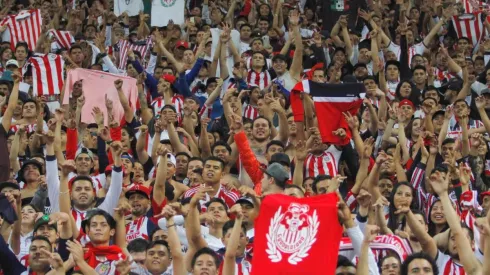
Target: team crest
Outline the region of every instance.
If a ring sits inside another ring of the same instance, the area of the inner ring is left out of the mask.
[[[314,210],[312,215],[308,214],[310,207],[306,205],[295,203],[291,203],[286,212],[282,213],[282,207],[279,207],[271,221],[268,232],[266,236],[267,240],[267,248],[266,252],[269,256],[270,260],[275,263],[282,261],[282,254],[289,254],[288,261],[290,264],[295,265],[303,260],[307,256],[309,251],[316,240],[319,224],[317,212]]]
[[[172,7],[175,3],[178,0],[160,0],[163,7]]]

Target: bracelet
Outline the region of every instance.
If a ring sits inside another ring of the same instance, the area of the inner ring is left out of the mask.
[[[64,194],[68,194],[70,192],[68,191],[64,192],[59,192],[60,195]]]
[[[167,225],[167,229],[171,227],[174,227],[175,225],[175,223],[171,225]]]

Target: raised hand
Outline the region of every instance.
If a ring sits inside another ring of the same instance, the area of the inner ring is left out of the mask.
[[[306,147],[306,143],[302,140],[300,140],[296,143],[295,148],[295,156],[296,160],[300,161],[304,161],[306,158],[309,152]]]
[[[75,162],[72,160],[65,160],[61,166],[61,171],[64,176],[67,178],[70,173],[75,171],[76,169]]]
[[[353,116],[352,114],[348,112],[344,112],[343,114],[348,124],[349,128],[353,131],[358,131],[359,125],[359,121],[357,117],[358,116]]]
[[[449,180],[447,174],[445,177],[441,172],[437,171],[436,172],[432,174],[429,178],[430,179],[430,183],[434,192],[440,196],[446,193],[447,193],[449,186]]]
[[[122,152],[123,147],[121,142],[119,141],[115,141],[111,143],[110,148],[111,146],[112,155],[115,156],[119,156],[123,153]]]
[[[99,107],[94,107],[92,110],[92,116],[93,116],[96,123],[96,124],[100,125],[104,125],[104,117],[102,112]]]
[[[373,137],[368,137],[364,142],[364,148],[362,156],[363,159],[370,159],[371,156],[373,151],[374,145],[374,141],[375,141]]]
[[[114,85],[117,90],[123,89],[122,88],[123,84],[123,80],[119,79],[118,79],[114,81]]]
[[[241,205],[240,204],[237,204],[233,205],[229,211],[229,213],[234,215],[237,217],[235,218],[241,219],[243,218],[243,214]]]

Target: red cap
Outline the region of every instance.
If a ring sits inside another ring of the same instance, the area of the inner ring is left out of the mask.
[[[125,196],[129,199],[130,196],[136,193],[139,193],[145,196],[149,199],[150,199],[150,194],[151,192],[149,188],[141,184],[135,184],[126,192]]]
[[[480,195],[481,199],[482,198],[486,196],[490,196],[490,191],[485,191],[487,192],[482,192]]]
[[[406,105],[410,106],[411,108],[415,110],[415,106],[414,105],[411,101],[407,99],[403,99],[399,104],[399,107]]]
[[[176,77],[174,75],[170,74],[166,74],[161,77],[161,78],[170,83],[170,84],[174,84],[176,80]]]
[[[176,44],[175,48],[176,46],[176,48],[183,47],[187,49],[189,48],[189,44],[188,42],[183,40],[179,40]]]

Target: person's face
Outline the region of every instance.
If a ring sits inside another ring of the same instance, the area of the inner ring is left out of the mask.
[[[394,205],[396,209],[400,209],[402,207],[410,207],[413,198],[412,195],[412,191],[409,187],[405,185],[402,185],[398,187],[394,196]]]
[[[296,124],[294,120],[294,117],[292,116],[288,118],[288,127],[290,136],[296,136],[296,130],[297,132]]]
[[[194,59],[194,55],[192,50],[185,50],[183,53],[183,59],[185,63],[190,65],[191,64],[193,63]]]
[[[87,27],[84,34],[87,39],[90,40],[94,39],[95,38],[96,30],[93,26],[89,26],[91,27]]]
[[[466,102],[460,101],[456,103],[455,102],[454,107],[455,113],[457,117],[462,117],[468,110],[468,104],[467,106]]]
[[[127,67],[127,74],[132,77],[135,78],[137,77],[138,73],[132,64],[129,64]]]
[[[189,162],[187,168],[187,176],[190,177],[195,173],[193,171],[196,169],[202,169],[203,167],[203,162],[199,160],[193,160]]]
[[[217,223],[222,224],[229,220],[227,213],[227,211],[224,205],[218,202],[212,202],[207,209],[207,213],[210,213],[213,217]]]
[[[134,178],[139,180],[144,181],[144,169],[141,163],[137,162],[136,161],[133,168]]]
[[[412,31],[410,30],[409,29],[406,33],[406,36],[407,42],[409,45],[413,45],[414,43],[414,36]]]
[[[38,236],[45,236],[49,240],[51,244],[54,244],[58,238],[58,235],[55,229],[47,224],[42,224],[44,225],[39,226],[37,230],[35,235]]]
[[[457,47],[460,52],[465,53],[468,49],[470,45],[469,45],[468,41],[464,39],[459,39],[457,43]]]
[[[331,180],[323,180],[318,182],[316,186],[317,191],[316,195],[321,195],[334,191],[332,186],[335,186],[335,183],[333,179],[329,179]]]
[[[475,59],[474,65],[474,69],[476,74],[481,74],[485,69],[485,64],[483,60],[477,59],[476,61]]]
[[[260,22],[259,20],[259,24],[258,26],[261,33],[262,34],[267,34],[269,27],[269,22],[265,20],[261,20]]]
[[[287,64],[284,60],[278,59],[273,62],[273,67],[274,71],[278,74],[282,74],[286,72],[287,68]]]
[[[253,225],[255,219],[257,215],[257,213],[254,208],[254,205],[253,205],[249,203],[244,202],[240,203],[242,210],[242,211],[244,222],[250,223]]]
[[[436,62],[437,66],[442,67],[444,68],[448,66],[448,58],[442,54],[438,54],[436,58]]]
[[[27,55],[27,52],[25,47],[17,47],[15,51],[15,56],[18,61],[22,61],[26,59]]]
[[[459,256],[457,248],[457,244],[455,238],[455,234],[454,236],[453,232],[452,230],[449,237],[448,248],[450,256],[454,259],[459,260]],[[468,240],[469,241],[473,249],[474,246],[474,242],[471,238],[469,234],[468,229],[463,229],[464,233],[464,235]]]
[[[23,224],[34,224],[37,212],[36,214],[36,212],[32,206],[28,205],[26,205],[21,209],[22,221]],[[6,190],[9,188],[4,188],[3,190],[2,188],[2,193],[7,193],[12,190]]]
[[[41,249],[43,249],[51,252],[51,245],[45,241],[43,240],[34,240],[31,244],[29,248],[29,267],[34,271],[44,271],[49,268],[50,265],[48,260],[44,253],[41,252]]]
[[[264,141],[269,138],[270,134],[269,124],[267,120],[266,119],[260,118],[261,119],[256,119],[253,123],[253,127],[252,132],[254,139],[258,141]]]
[[[401,106],[400,109],[405,116],[405,117],[410,118],[412,117],[414,113],[414,109],[409,105],[404,104],[404,105]]]
[[[386,161],[381,165],[380,170],[381,173],[393,174],[395,169],[395,167],[393,157],[388,155],[388,157]]]
[[[257,67],[263,67],[265,64],[265,60],[263,55],[258,53],[257,53],[253,55],[252,60],[252,66]]]
[[[163,68],[159,67],[155,69],[154,74],[154,78],[156,79],[160,79],[163,74]]]
[[[377,86],[376,82],[372,79],[367,79],[363,81],[364,85],[365,86],[367,91],[373,90],[377,88]]]
[[[396,59],[398,59],[396,54],[394,52],[390,51],[386,51],[385,56],[386,61],[398,60]]]
[[[400,272],[400,264],[397,258],[393,257],[389,257],[385,259],[384,260],[381,266],[381,275],[398,275]]]
[[[425,94],[425,98],[432,98],[436,100],[438,103],[440,99],[439,93],[435,90],[427,90]]]
[[[199,107],[199,104],[191,98],[186,98],[184,101],[184,108],[189,108],[191,110],[195,110],[197,111]]]
[[[240,33],[240,38],[243,40],[249,39],[251,35],[252,31],[250,27],[246,26],[245,26],[241,28]]]
[[[219,183],[220,179],[222,178],[223,168],[221,163],[217,161],[212,160],[208,160],[204,165],[203,170],[203,180],[208,183]]]
[[[414,68],[416,66],[421,65],[419,66],[424,66],[424,60],[422,56],[415,56],[412,60],[411,67]]]
[[[365,48],[363,48],[359,50],[359,59],[358,57],[359,63],[368,64],[370,60],[370,56],[368,55],[369,51],[369,49]]]
[[[176,174],[185,176],[188,168],[189,160],[187,156],[183,155],[180,155],[176,157]]]
[[[393,184],[391,180],[389,179],[381,179],[378,184],[379,186],[380,192],[385,198],[389,199],[389,197],[391,193],[393,188]]]
[[[8,61],[6,60],[12,59],[12,50],[8,49],[4,50],[4,51],[2,55],[2,61]]]
[[[267,154],[266,157],[269,162],[270,160],[270,158],[276,153],[283,153],[284,151],[283,147],[282,147],[278,145],[274,144],[269,147],[266,153]]]
[[[161,274],[165,272],[171,263],[171,257],[169,252],[166,246],[158,244],[147,250],[145,260],[145,266],[151,274]]]
[[[442,225],[446,223],[447,222],[445,216],[443,207],[441,202],[439,201],[438,201],[433,204],[430,216],[431,221],[435,224],[438,225]]]
[[[323,70],[315,70],[313,73],[313,81],[321,83],[325,83],[326,82],[325,73]]]
[[[139,217],[145,215],[148,209],[150,203],[149,199],[145,196],[139,193],[133,193],[129,198],[129,202],[132,208],[132,212],[133,216]]]
[[[23,111],[22,116],[26,118],[31,118],[36,116],[36,109],[37,111],[36,104],[33,102],[28,102],[23,105]]]
[[[100,244],[104,243],[108,243],[111,237],[115,235],[115,230],[110,228],[110,226],[105,217],[101,215],[97,215],[97,216],[92,217],[90,222],[87,227],[88,227],[87,235],[88,235],[92,243]]]
[[[413,139],[418,138],[418,137],[421,133],[422,129],[421,124],[421,119],[415,119],[412,124],[412,137]]]
[[[397,81],[399,77],[399,70],[397,66],[393,65],[388,65],[387,69],[386,70],[387,79],[391,81]]]
[[[25,168],[23,174],[24,172],[24,178],[26,182],[31,182],[36,181],[39,177],[41,173],[41,172],[37,166],[33,164],[27,164]]]
[[[364,67],[360,66],[362,67],[355,68],[357,69],[354,72],[354,74],[357,79],[361,79],[365,78],[368,74],[368,70]]]
[[[339,268],[338,266],[335,272],[335,275],[355,275],[356,273],[356,268],[351,266],[347,267],[348,266],[340,266]]]
[[[164,230],[160,229],[158,230],[154,233],[152,237],[152,241],[156,241],[161,240],[167,241],[168,236],[166,232]]]
[[[228,150],[227,150],[225,146],[216,146],[213,150],[213,156],[215,156],[221,159],[226,163],[228,162],[230,154]]]
[[[91,158],[88,154],[82,153],[80,154],[79,154],[75,160],[75,163],[77,171],[79,174],[83,174],[85,175],[90,174],[90,171],[93,166],[93,163]]]
[[[213,257],[211,255],[207,254],[203,254],[198,257],[197,258],[193,267],[192,268],[192,275],[217,275],[218,273],[218,267],[217,267]]]
[[[427,78],[426,74],[424,70],[418,69],[419,70],[415,70],[413,76],[414,82],[417,84],[425,84]]]
[[[290,196],[297,198],[303,198],[304,196],[304,195],[301,191],[296,188],[288,188],[284,190],[284,194]]]
[[[448,158],[453,151],[454,153],[454,143],[447,143],[441,146],[442,152],[442,156],[444,160],[448,159]]]
[[[410,262],[407,269],[408,271],[408,275],[434,275],[432,267],[432,265],[425,259],[418,258]]]
[[[83,61],[84,59],[84,55],[82,49],[78,48],[76,48],[72,50],[70,56],[71,54],[71,58],[75,63],[79,63]]]
[[[94,191],[92,182],[91,182],[87,180],[78,180],[72,185],[72,189],[71,198],[75,207],[82,209],[85,209],[91,206],[94,200]]]

